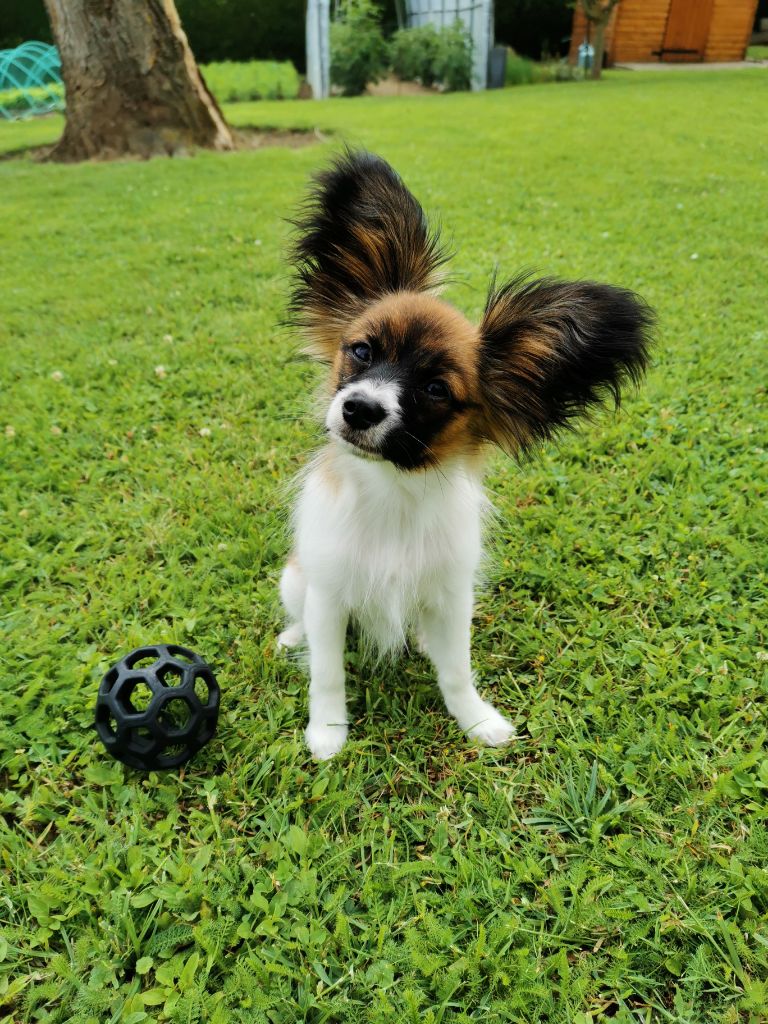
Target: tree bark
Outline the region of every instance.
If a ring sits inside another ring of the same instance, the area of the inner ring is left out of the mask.
[[[66,127],[48,159],[63,161],[180,154],[196,147],[230,150],[234,142],[223,115],[200,74],[180,22],[173,0],[45,0],[61,62],[66,94]]]
[[[598,79],[601,77],[605,46],[605,34],[607,25],[607,21],[599,21],[594,23],[595,30],[593,47],[594,51],[593,62],[591,70],[591,79]]]
[[[594,80],[601,77],[605,48],[605,33],[613,10],[620,0],[580,0],[586,17],[594,27],[594,41],[593,45],[594,55],[590,75]]]

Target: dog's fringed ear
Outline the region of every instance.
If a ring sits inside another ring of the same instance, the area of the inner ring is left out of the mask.
[[[524,275],[498,288],[492,283],[480,329],[479,374],[483,393],[478,429],[481,438],[496,443],[510,453],[521,456],[608,398],[618,406],[623,385],[639,382],[648,364],[651,331],[656,317],[642,299],[630,291],[592,282],[562,282],[552,279],[528,280]]]
[[[298,274],[291,301],[292,321],[302,329],[307,340],[307,352],[323,360],[331,360],[338,349],[339,337],[346,324],[358,315],[366,305],[389,293],[401,290],[426,291],[439,285],[439,269],[449,256],[440,246],[437,232],[431,232],[422,208],[387,162],[369,153],[349,151],[337,159],[331,168],[320,173],[299,217],[293,222],[299,233],[292,252]]]

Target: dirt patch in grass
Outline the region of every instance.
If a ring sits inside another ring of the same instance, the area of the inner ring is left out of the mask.
[[[425,86],[417,82],[401,80],[394,75],[390,75],[374,84],[370,84],[366,87],[365,94],[373,96],[416,95],[434,95],[439,91],[434,88]]]
[[[256,149],[273,146],[281,146],[289,148],[299,148],[328,140],[329,134],[318,129],[288,129],[254,128],[244,128],[231,129],[237,145],[237,150],[250,149]]]

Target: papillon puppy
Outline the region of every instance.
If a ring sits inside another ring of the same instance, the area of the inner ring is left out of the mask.
[[[639,381],[647,363],[652,312],[633,292],[602,284],[519,277],[490,290],[479,327],[436,295],[446,254],[417,201],[387,162],[366,152],[347,152],[318,177],[298,220],[294,257],[297,274],[292,310],[310,353],[329,367],[324,419],[327,441],[304,474],[295,514],[294,548],[282,575],[280,589],[289,622],[278,643],[289,648],[306,641],[309,652],[309,721],[304,737],[315,760],[327,759],[342,749],[348,734],[344,670],[347,624],[355,619],[362,637],[384,655],[413,642],[432,661],[447,709],[472,739],[495,747],[515,736],[514,726],[477,692],[469,658],[474,583],[482,551],[483,467],[490,445],[520,457],[607,397],[618,403],[622,385]]]

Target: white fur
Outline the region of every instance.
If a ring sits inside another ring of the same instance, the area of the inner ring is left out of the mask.
[[[379,448],[383,443],[387,435],[400,420],[401,414],[399,399],[400,390],[396,383],[389,381],[360,381],[346,386],[338,391],[331,402],[325,419],[326,427],[331,435],[345,445],[349,443],[345,436],[349,430],[343,418],[343,405],[346,400],[357,395],[367,396],[378,402],[385,410],[386,416],[380,423],[365,430],[365,443],[373,449]]]
[[[354,616],[364,636],[382,653],[393,652],[405,644],[409,634],[416,634],[436,668],[440,688],[448,709],[468,735],[493,746],[510,741],[515,729],[489,704],[482,700],[474,687],[470,664],[470,633],[474,580],[481,554],[481,520],[486,501],[478,478],[460,460],[411,474],[397,470],[391,463],[364,458],[333,441],[310,467],[304,479],[296,511],[294,556],[284,570],[280,591],[291,623],[278,640],[282,646],[293,646],[306,635],[310,658],[309,723],[304,736],[315,759],[326,759],[341,750],[347,735],[344,677],[344,644],[348,619]]]

